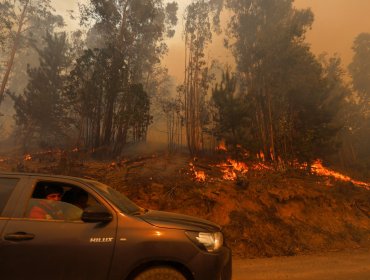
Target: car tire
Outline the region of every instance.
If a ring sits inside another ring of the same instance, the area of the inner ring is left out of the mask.
[[[180,272],[172,268],[168,267],[152,267],[142,272],[133,279],[136,280],[186,280],[185,276]]]

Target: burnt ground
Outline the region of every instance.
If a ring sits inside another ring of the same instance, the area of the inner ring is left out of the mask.
[[[168,155],[163,153],[143,156],[131,156],[114,162],[88,159],[79,155],[55,155],[51,154],[40,156],[33,155],[31,160],[26,161],[12,157],[0,162],[0,170],[9,171],[19,171],[60,174],[92,178],[108,184],[124,193],[131,199],[141,206],[151,209],[170,211],[197,216],[216,222],[223,227],[227,244],[232,248],[234,255],[247,258],[298,255],[317,252],[356,248],[370,248],[370,192],[351,183],[338,181],[331,178],[309,175],[301,171],[275,171],[268,169],[254,170],[250,169],[246,174],[237,173],[238,177],[235,181],[224,180],[220,169],[217,165],[224,158],[220,157],[193,159],[186,155]],[[193,168],[206,174],[206,180],[202,182],[195,181]],[[190,166],[190,161],[194,167]]]

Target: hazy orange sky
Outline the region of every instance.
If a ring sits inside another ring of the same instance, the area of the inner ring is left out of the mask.
[[[314,53],[321,53],[325,51],[331,54],[337,53],[342,57],[344,65],[348,65],[352,59],[352,51],[351,49],[354,38],[361,32],[370,32],[370,0],[296,0],[295,4],[297,8],[311,8],[314,14],[315,18],[312,28],[307,35],[307,40],[310,44]]]
[[[352,51],[351,49],[354,38],[361,32],[370,32],[370,0],[295,0],[294,5],[298,8],[311,8],[314,14],[315,18],[312,28],[307,34],[306,40],[311,46],[312,51],[316,54],[326,52],[330,55],[337,53],[342,59],[343,67],[347,67],[352,59]],[[175,76],[180,83],[183,79],[184,55],[184,44],[181,40],[181,18],[179,21],[179,31],[175,38],[168,42],[170,51],[168,55],[163,62],[170,69],[170,74]],[[222,48],[222,44],[221,39],[216,39],[207,55],[212,58],[215,58],[226,61],[230,54]],[[191,1],[189,0],[179,0],[180,11]]]
[[[311,46],[312,50],[316,55],[326,51],[330,55],[337,54],[342,57],[344,67],[347,67],[352,58],[351,46],[354,39],[361,32],[370,32],[370,0],[295,0],[294,5],[298,8],[311,8],[315,16],[315,20],[311,30],[307,33],[306,40]],[[169,49],[169,55],[162,61],[170,69],[170,74],[175,76],[180,83],[183,79],[184,55],[184,44],[181,39],[182,27],[182,15],[179,13],[179,22],[176,36],[168,41]],[[222,42],[222,38],[217,38],[206,55],[211,59],[214,58],[225,61],[231,58],[231,55],[223,49]],[[77,5],[77,0],[52,0],[58,12],[63,12],[67,9],[76,9]],[[180,13],[182,13],[185,6],[192,2],[189,0],[178,0]]]

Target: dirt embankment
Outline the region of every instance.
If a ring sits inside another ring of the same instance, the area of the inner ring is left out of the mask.
[[[35,160],[27,161],[21,164],[9,161],[0,164],[0,170],[20,169],[26,171],[62,174],[93,178],[108,184],[123,192],[134,201],[146,208],[177,212],[202,217],[213,221],[223,226],[226,241],[236,255],[242,257],[264,257],[293,255],[348,248],[370,247],[370,191],[358,187],[350,183],[342,182],[325,177],[319,177],[296,172],[278,172],[267,169],[251,170],[244,174],[240,174],[236,180],[231,181],[223,179],[222,172],[217,166],[217,161],[205,159],[190,160],[188,156],[178,156],[154,155],[145,157],[135,157],[117,162],[102,162],[77,159],[70,161],[59,160],[47,164]],[[194,169],[189,164],[191,160],[196,170],[202,170],[207,178],[200,183],[195,180]]]

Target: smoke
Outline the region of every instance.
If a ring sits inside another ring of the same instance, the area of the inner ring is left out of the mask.
[[[359,33],[366,32],[370,32],[370,19],[369,15],[370,7],[370,1],[359,1],[335,0],[295,0],[295,5],[298,9],[309,8],[313,11],[315,18],[312,28],[307,34],[306,41],[311,44],[312,51],[316,54],[326,52],[330,54],[337,54],[341,57],[344,64],[346,66],[351,62],[353,54],[352,47],[354,39]]]
[[[312,29],[308,31],[305,42],[309,43],[314,54],[318,55],[325,52],[331,55],[337,54],[341,57],[345,67],[351,62],[353,54],[352,48],[353,40],[359,33],[366,32],[370,32],[370,17],[367,15],[370,10],[370,1],[327,0],[295,0],[294,4],[297,9],[309,8],[313,11],[315,18]],[[182,39],[183,25],[182,14],[185,9],[186,5],[190,4],[191,0],[181,0],[179,4],[179,23],[176,29],[176,33],[175,37],[168,41],[169,49],[168,56],[163,59],[163,64],[169,68],[169,73],[174,76],[179,83],[183,82],[184,72],[184,60],[185,55],[184,50],[184,43]],[[218,36],[214,36],[212,44],[208,47],[207,55],[209,60],[216,59],[225,64],[235,65],[231,52],[225,48],[223,42],[225,35],[224,33]],[[227,12],[223,12],[221,16],[221,23],[224,28],[230,16]]]

